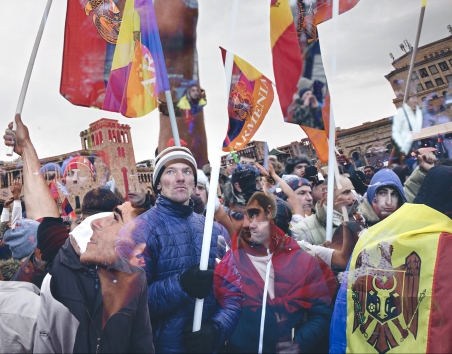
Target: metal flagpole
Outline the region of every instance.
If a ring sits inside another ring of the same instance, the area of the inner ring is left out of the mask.
[[[200,270],[207,270],[214,217],[216,198],[216,191],[218,186],[218,182],[220,170],[220,157],[221,147],[213,152],[213,156],[211,164],[211,173],[210,186],[207,205],[202,247],[200,262]],[[232,76],[232,72],[234,60],[234,54],[228,51],[226,55],[225,67],[226,75],[227,100],[229,100],[229,95]],[[196,299],[193,324],[193,332],[199,331],[201,328],[203,305],[204,299]],[[233,0],[232,14],[230,38],[230,43],[232,43],[234,37],[239,5],[240,0]]]
[[[25,76],[16,109],[16,114],[21,114],[23,107],[32,72],[42,36],[47,20],[51,5],[53,0],[48,0],[35,41],[33,49],[30,58]],[[13,156],[14,146],[8,146],[6,154],[8,156]],[[13,122],[13,129],[16,129],[15,119]]]
[[[425,11],[427,0],[422,0],[422,4],[419,21],[417,31],[416,37],[411,59],[409,71],[407,81],[404,97],[402,108],[407,101],[409,96],[409,92],[410,88],[411,78],[414,68],[415,60],[418,48],[421,33]]]

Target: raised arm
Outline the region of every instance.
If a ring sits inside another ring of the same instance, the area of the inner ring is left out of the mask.
[[[43,176],[38,173],[41,166],[35,149],[30,138],[28,129],[23,123],[18,113],[15,118],[17,128],[16,133],[16,141],[14,144],[14,137],[7,135],[4,136],[5,145],[10,146],[14,146],[14,152],[22,156],[23,164],[24,196],[26,196],[25,201],[27,216],[30,219],[36,220],[45,217],[60,217],[58,208],[50,193],[48,186]]]

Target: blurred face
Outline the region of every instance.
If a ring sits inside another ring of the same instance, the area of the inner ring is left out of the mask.
[[[65,178],[66,182],[66,186],[70,191],[70,188],[77,186],[82,186],[86,183],[90,182],[92,177],[90,169],[86,166],[82,164],[77,164],[78,168],[70,169],[68,171]]]
[[[268,216],[271,212],[271,207],[265,212],[255,199],[252,203],[248,204],[246,208],[246,212],[243,224],[243,233],[242,237],[249,242],[254,244],[261,245],[268,248],[270,243],[271,238],[270,231],[270,224]]]
[[[348,208],[351,207],[355,200],[356,200],[352,190],[354,190],[353,184],[351,182],[348,178],[341,178],[340,182],[343,188],[337,189],[336,187],[335,191],[334,204],[333,209],[339,212],[342,212],[342,205]]]
[[[309,90],[307,91],[302,95],[301,100],[303,100],[303,101],[308,99],[312,97],[313,95],[312,91]]]
[[[202,201],[204,205],[206,205],[208,196],[207,195],[207,190],[205,186],[203,184],[199,183],[198,183],[194,190],[194,194],[201,198]]]
[[[87,245],[86,251],[81,255],[80,260],[82,263],[87,262],[98,264],[111,264],[116,260],[117,256],[115,250],[115,242],[120,229],[127,223],[135,218],[134,210],[130,202],[126,202],[115,208],[112,214],[106,217],[94,220],[91,222],[91,226],[93,233]]]
[[[372,203],[375,211],[382,219],[387,217],[397,210],[400,196],[397,190],[393,188],[389,187],[382,187],[377,190],[376,194]]]
[[[305,174],[305,170],[309,165],[306,163],[300,163],[295,166],[293,172],[291,173],[300,177],[303,177]]]
[[[248,164],[252,166],[256,166],[255,165],[256,160],[253,158],[252,158],[241,156],[239,160],[240,164]]]
[[[263,190],[262,178],[263,177],[259,176],[258,177],[257,176],[255,180],[256,182],[256,186],[257,190]]]
[[[233,160],[229,160],[227,163],[226,167],[226,171],[229,177],[230,176],[231,176],[233,172],[237,166],[236,162]]]
[[[161,191],[161,194],[172,201],[186,205],[189,205],[189,200],[194,188],[194,175],[191,167],[183,163],[175,163],[167,166],[161,176],[160,183],[157,185],[157,189]]]
[[[303,210],[311,210],[313,206],[313,199],[311,193],[311,187],[309,186],[302,186],[295,190],[296,197],[299,202],[303,208]]]
[[[243,225],[244,217],[246,211],[244,206],[231,204],[229,208],[229,216],[234,228],[237,233],[240,233],[241,230]]]
[[[200,91],[199,93],[199,88],[196,86],[194,86],[189,89],[189,96],[193,99],[198,99],[199,97]]]
[[[316,186],[313,190],[311,194],[311,195],[313,199],[313,205],[314,205],[320,200],[324,198],[324,190],[323,190],[325,187],[325,195],[327,191],[327,187],[326,184],[322,183],[322,184]]]

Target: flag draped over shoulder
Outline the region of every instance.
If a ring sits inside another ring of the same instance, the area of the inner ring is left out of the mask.
[[[147,114],[157,107],[156,99],[159,92],[169,90],[169,86],[152,1],[148,0],[129,0],[118,2],[112,0],[88,1],[68,1],[60,93],[73,104],[118,112],[127,117],[139,117]]]
[[[366,231],[360,238],[355,248],[349,264],[349,270],[342,283],[336,302],[330,333],[330,352],[380,353],[401,353],[418,352],[427,353],[452,352],[452,342],[449,337],[452,330],[452,319],[448,314],[452,304],[452,287],[449,280],[449,275],[452,264],[451,254],[452,250],[452,221],[447,216],[422,204],[406,204],[389,217]]]
[[[228,103],[228,109],[229,123],[227,135],[223,144],[223,150],[228,152],[231,148],[235,150],[242,150],[252,138],[257,131],[264,119],[273,101],[274,93],[271,81],[251,65],[236,55],[234,56],[233,72]],[[223,59],[225,56],[226,50],[222,49]]]
[[[289,0],[270,0],[270,36],[272,52],[275,83],[282,111],[284,118],[288,113],[288,109],[297,90],[297,84],[302,72],[302,58],[295,25],[292,13],[290,7]]]

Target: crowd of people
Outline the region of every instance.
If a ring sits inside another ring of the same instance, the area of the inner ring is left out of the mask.
[[[418,149],[416,167],[408,173],[404,166],[394,165],[379,170],[367,165],[361,173],[344,155],[338,155],[339,176],[326,176],[320,165],[304,155],[279,161],[272,155],[262,165],[251,158],[228,155],[226,165],[221,172],[218,190],[210,190],[211,165],[199,166],[187,147],[169,146],[158,152],[152,179],[154,192],[152,197],[135,191],[126,197],[101,186],[87,193],[82,203],[83,215],[69,225],[64,222],[50,190],[28,130],[17,114],[15,137],[4,135],[5,145],[12,146],[23,162],[23,185],[17,179],[10,188],[11,197],[5,202],[0,223],[0,352],[11,353],[94,353],[213,352],[236,353],[267,352],[271,353],[328,352],[338,306],[336,299],[356,244],[363,233],[384,220],[397,224],[397,213],[405,203],[423,204],[440,214],[452,219],[452,160],[436,157],[434,149]],[[207,200],[210,193],[215,193],[215,211],[207,270],[200,269]],[[335,178],[331,242],[327,234],[327,185],[330,178]],[[195,299],[204,299],[200,331],[193,331]]]

